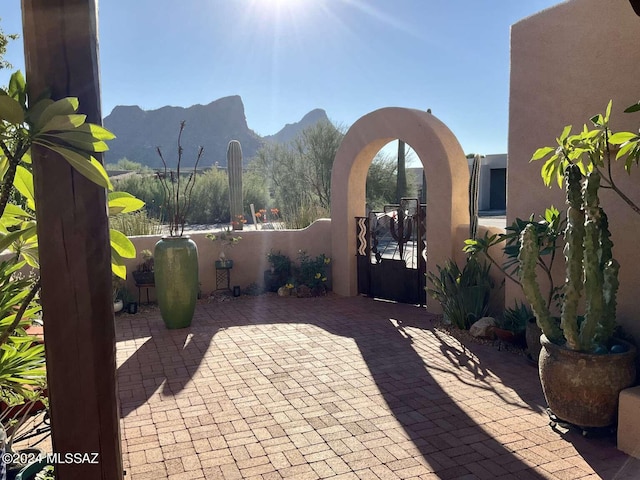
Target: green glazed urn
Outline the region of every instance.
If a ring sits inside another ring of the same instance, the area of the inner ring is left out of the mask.
[[[197,244],[187,236],[173,237],[165,236],[156,243],[154,252],[155,270],[155,285],[158,302],[163,320],[168,329],[178,329],[190,326],[195,309],[199,287],[198,260]]]

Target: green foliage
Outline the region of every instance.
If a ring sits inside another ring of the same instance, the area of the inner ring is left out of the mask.
[[[326,290],[327,278],[327,268],[330,263],[330,258],[322,254],[312,259],[303,249],[298,252],[298,265],[294,266],[294,286],[305,285],[313,290],[317,289]]]
[[[291,260],[287,255],[283,254],[279,251],[275,252],[271,251],[267,255],[267,259],[273,269],[274,273],[279,275],[284,274],[287,279],[291,272],[291,268],[292,264]]]
[[[106,164],[104,168],[108,171],[126,170],[143,174],[152,174],[152,169],[147,166],[140,163],[129,160],[126,157],[119,160],[114,164]]]
[[[38,267],[38,254],[35,212],[35,197],[30,153],[31,145],[37,145],[60,155],[78,172],[97,184],[110,190],[112,186],[103,167],[93,155],[108,150],[106,141],[115,138],[113,134],[100,126],[84,122],[87,116],[78,114],[78,99],[70,97],[55,101],[42,97],[31,104],[27,95],[27,86],[21,72],[16,72],[11,77],[8,88],[0,91],[0,173],[2,180],[0,186],[0,251],[8,248],[19,254],[33,267]],[[122,278],[127,274],[123,259],[135,257],[135,247],[125,236],[111,229],[112,268],[114,273]],[[124,193],[110,192],[109,207],[112,212],[128,213],[142,207],[142,202]],[[16,190],[19,194],[20,202],[25,208],[9,204],[9,200],[15,197]]]
[[[533,313],[527,304],[516,301],[514,307],[507,308],[503,313],[503,318],[500,324],[501,328],[508,330],[516,334],[523,332],[526,328],[527,322],[533,317]]]
[[[226,250],[232,248],[237,245],[243,238],[228,227],[227,228],[215,234],[210,233],[205,236],[212,241],[220,245],[220,252],[219,257],[220,261],[225,261],[227,257],[226,256]]]
[[[152,251],[147,249],[145,249],[140,252],[140,257],[142,261],[138,266],[136,270],[140,272],[154,272],[154,257]]]
[[[189,223],[211,224],[216,223],[230,223],[229,208],[229,188],[226,172],[214,168],[197,177],[192,196],[192,203],[193,207],[188,217]]]
[[[542,147],[536,150],[533,155],[531,161],[545,160],[540,172],[546,186],[550,186],[554,179],[561,188],[566,167],[572,164],[577,165],[583,175],[595,170],[601,177],[602,186],[613,190],[635,213],[640,214],[640,207],[620,189],[613,178],[612,163],[619,160],[624,161],[624,167],[628,174],[634,165],[638,165],[640,161],[640,134],[629,132],[612,132],[609,125],[613,101],[609,101],[605,113],[593,116],[590,121],[594,128],[590,129],[585,123],[581,132],[571,135],[572,125],[566,126],[556,141],[557,146]],[[640,102],[627,108],[624,112],[629,113],[640,111]],[[620,147],[613,158],[614,149],[612,145]]]
[[[162,232],[162,226],[158,219],[149,217],[148,213],[144,210],[133,212],[134,213],[120,214],[109,217],[110,227],[121,232],[126,236],[151,235],[160,235]]]
[[[531,225],[536,236],[538,249],[536,264],[544,273],[548,279],[549,288],[546,298],[547,308],[551,305],[552,300],[558,293],[560,288],[554,284],[552,273],[553,266],[559,246],[558,242],[563,233],[566,221],[559,210],[552,206],[546,210],[537,222],[533,213],[527,220],[516,218],[511,225],[506,227],[506,233],[494,234],[490,235],[487,231],[482,238],[470,239],[465,240],[465,245],[463,249],[468,254],[479,258],[484,257],[503,272],[506,277],[521,287],[520,274],[520,264],[518,260],[521,243],[521,235],[526,226]],[[490,248],[500,244],[504,244],[503,249],[505,260],[502,264],[497,262],[491,253]]]
[[[123,179],[117,180],[114,184],[114,188],[120,191],[127,192],[145,202],[145,210],[150,217],[161,220],[164,216],[163,205],[163,195],[162,185],[154,175],[133,175]]]
[[[12,68],[12,65],[4,59],[8,45],[11,40],[16,40],[19,36],[16,34],[5,34],[3,30],[0,27],[0,70],[7,68]]]
[[[606,214],[600,206],[597,193],[600,185],[600,174],[595,170],[589,173],[585,182],[579,165],[569,164],[565,170],[568,209],[565,236],[566,279],[564,288],[561,320],[559,328],[551,317],[548,309],[541,297],[534,267],[537,238],[532,226],[527,226],[522,235],[520,257],[523,273],[522,278],[523,290],[531,303],[539,325],[550,340],[559,344],[566,343],[567,348],[580,351],[596,351],[607,344],[613,336],[615,325],[616,296],[618,285],[618,263],[612,257],[612,247]],[[583,289],[585,294],[585,311],[584,318],[577,313]]]
[[[331,170],[336,153],[344,135],[340,129],[325,120],[305,130],[289,145],[267,144],[258,151],[256,158],[250,167],[258,173],[270,190],[273,204],[279,206],[283,219],[291,219],[295,221],[308,215],[328,211],[330,204],[330,188]],[[306,213],[300,216],[299,209],[306,209]],[[318,206],[317,210],[311,209],[312,205]]]
[[[304,203],[297,205],[295,209],[287,208],[282,214],[281,218],[285,228],[290,229],[302,229],[307,227],[317,219],[330,217],[330,210],[317,204],[309,203]]]
[[[41,471],[37,473],[34,480],[55,480],[54,467],[54,465],[46,465]]]
[[[40,313],[41,307],[35,299],[36,292],[39,287],[33,278],[21,278],[16,273],[26,265],[24,261],[18,262],[17,257],[13,256],[10,260],[0,263],[0,399],[11,405],[17,405],[34,397],[37,391],[36,387],[41,387],[45,384],[46,378],[44,367],[44,349],[42,345],[33,344],[33,337],[26,335],[25,330]]]
[[[272,250],[267,255],[267,259],[271,266],[271,270],[267,277],[267,283],[266,288],[270,291],[276,292],[278,288],[283,286],[288,282],[292,275],[292,261],[287,255],[283,254],[279,251],[275,252]]]
[[[397,164],[394,159],[381,155],[377,155],[371,164],[368,171],[366,183],[366,201],[372,210],[382,210],[383,206],[387,204],[393,204],[396,200],[397,184],[396,180]]]
[[[225,171],[214,168],[196,176],[191,198],[191,207],[186,216],[186,222],[190,224],[206,224],[229,223],[230,219],[228,198],[229,194],[227,175]],[[160,181],[155,176],[133,175],[115,182],[116,189],[131,193],[145,202],[148,216],[162,221],[165,216],[162,204],[163,200],[163,193]],[[255,170],[248,170],[243,176],[243,196],[247,205],[252,203],[257,206],[266,205],[268,201],[267,189],[263,180]]]
[[[369,168],[366,181],[366,202],[372,210],[380,211],[386,205],[397,203],[397,161],[394,159],[379,152],[372,162]],[[405,170],[405,188],[403,196],[408,197],[415,197],[416,195],[414,179],[410,172]]]
[[[484,265],[471,256],[461,271],[458,265],[452,260],[447,261],[444,267],[437,265],[438,275],[432,272],[427,272],[427,278],[433,287],[426,289],[428,294],[440,303],[443,309],[445,320],[450,322],[459,329],[467,329],[476,321],[487,314],[490,295],[493,283],[489,275],[490,265]]]

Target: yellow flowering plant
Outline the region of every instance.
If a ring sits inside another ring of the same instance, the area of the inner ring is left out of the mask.
[[[297,285],[305,285],[312,289],[326,291],[327,287],[327,267],[330,263],[330,258],[323,254],[313,258],[307,254],[303,249],[298,252],[298,261],[299,265],[295,268],[295,280]]]

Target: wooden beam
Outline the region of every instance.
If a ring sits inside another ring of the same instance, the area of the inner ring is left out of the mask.
[[[123,478],[115,363],[115,328],[111,294],[110,250],[105,190],[89,181],[75,171],[60,157],[38,148],[33,148],[33,162],[42,287],[41,296],[43,308],[53,448],[57,454],[98,452],[98,463],[60,464],[56,465],[56,477],[64,480],[87,479],[119,480]],[[49,87],[54,99],[72,95],[80,99],[80,112],[86,114],[90,122],[101,124],[97,28],[97,9],[95,0],[22,0],[27,82],[31,99]]]

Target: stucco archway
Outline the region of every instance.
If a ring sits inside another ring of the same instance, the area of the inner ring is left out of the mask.
[[[348,131],[338,150],[333,166],[331,182],[331,218],[333,290],[339,295],[352,296],[357,295],[356,258],[356,226],[355,217],[365,215],[365,191],[368,168],[377,152],[387,143],[396,139],[403,140],[415,150],[423,165],[427,181],[427,270],[434,270],[436,265],[443,265],[447,259],[454,257],[455,240],[455,230],[459,225],[468,223],[468,190],[469,172],[464,153],[457,139],[448,127],[430,113],[412,109],[390,107],[377,110],[360,118]],[[439,305],[429,302],[428,306],[431,311],[439,311]]]

